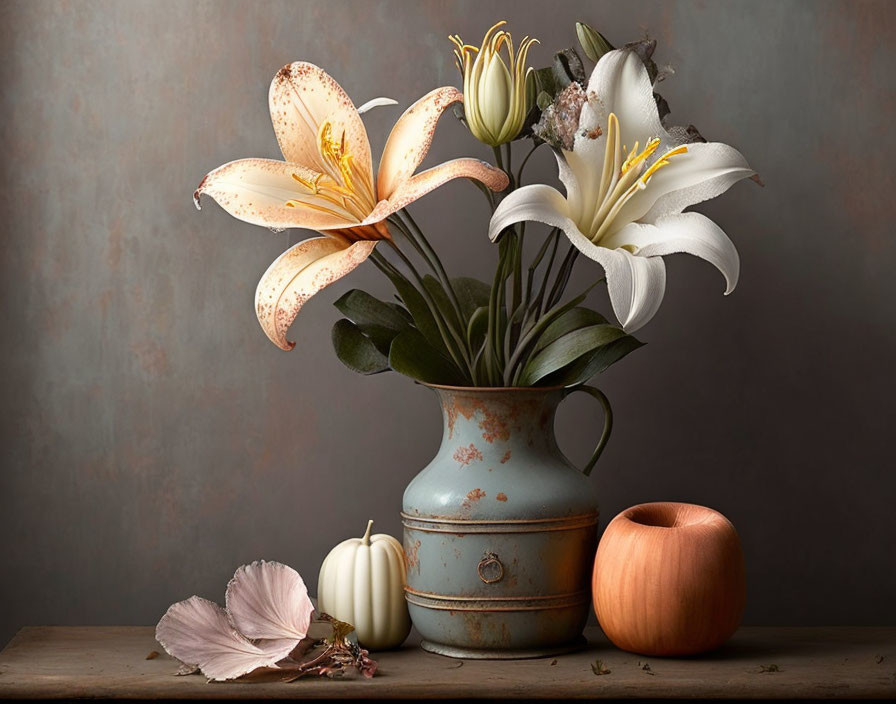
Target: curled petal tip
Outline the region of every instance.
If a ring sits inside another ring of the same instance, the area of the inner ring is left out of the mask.
[[[203,188],[208,178],[207,174],[202,180],[196,189],[193,194],[193,201],[195,206],[197,210],[201,210],[200,198],[203,190]]]
[[[360,240],[348,245],[334,238],[324,236],[303,241],[290,248],[274,261],[262,277],[256,290],[256,312],[262,328],[272,342],[282,350],[289,351],[295,347],[295,342],[286,339],[287,331],[304,305],[314,294],[343,277],[366,260],[377,243],[372,240]]]
[[[359,115],[364,113],[375,107],[397,105],[399,101],[386,97],[379,97],[371,100],[356,108]]]

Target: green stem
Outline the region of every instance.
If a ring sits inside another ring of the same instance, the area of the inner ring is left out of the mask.
[[[415,232],[433,270],[441,281],[462,326],[467,322],[464,318],[461,307],[452,283],[437,253],[425,236],[422,230],[406,208],[401,211],[407,219],[411,229]]]
[[[417,241],[404,222],[394,215],[388,217],[387,219],[388,223],[396,228],[411,245],[421,258],[426,262],[426,256],[421,246]]]
[[[503,158],[501,152],[500,147],[492,147],[494,156],[495,158],[496,166],[503,171],[504,169],[503,162]]]
[[[468,341],[464,332],[466,323],[453,289],[449,288],[450,284],[440,262],[438,268],[426,254],[426,250],[410,230],[409,226],[400,219],[392,218],[389,222],[409,240],[424,260],[442,281],[443,287],[448,289],[449,300],[452,304],[456,317],[455,321],[448,316],[443,316],[444,323],[451,333],[456,343],[461,348],[465,360],[469,363],[472,353],[469,347]],[[422,282],[421,286],[426,286]]]
[[[516,179],[516,184],[518,188],[522,183],[522,177],[523,171],[529,159],[540,144],[536,142],[524,158],[517,172]]]
[[[530,312],[530,316],[534,312],[536,314],[542,310],[547,284],[550,278],[553,268],[559,243],[559,229],[555,228],[553,232],[553,244],[547,265],[546,266],[538,294],[534,300],[534,307]]]
[[[561,299],[569,280],[573,266],[580,251],[571,243],[569,249],[559,270],[554,284],[548,297],[545,303],[545,307],[549,307],[555,304]]]
[[[557,305],[550,309],[538,319],[529,332],[525,335],[516,348],[513,355],[505,367],[505,378],[518,379],[527,359],[521,360],[529,345],[536,340],[548,325],[558,316],[579,304],[598,282],[594,282],[581,295],[562,305]],[[513,368],[522,361],[517,370],[513,374]]]
[[[417,283],[421,294],[429,309],[438,328],[444,344],[452,359],[461,371],[465,371],[468,378],[472,377],[469,358],[466,353],[466,346],[462,344],[458,334],[441,313],[431,296],[421,276],[410,260],[392,240],[386,240],[404,263]]]
[[[499,385],[501,376],[498,352],[498,315],[500,293],[504,286],[506,261],[505,256],[506,246],[499,245],[499,255],[489,299],[488,322],[486,339],[485,362],[490,385],[495,386]]]
[[[387,277],[394,276],[400,276],[404,278],[400,271],[393,265],[381,254],[375,250],[370,253],[370,258],[380,271],[384,273]]]
[[[506,168],[505,170],[509,178],[510,182],[510,189],[508,189],[512,191],[516,188],[516,184],[513,173],[512,166],[512,152],[511,143],[507,142],[505,145],[507,154],[506,161]]]
[[[490,208],[493,213],[496,208],[496,205],[494,196],[491,190],[478,181],[474,179],[468,179],[472,184],[478,188],[486,197],[488,201]]]

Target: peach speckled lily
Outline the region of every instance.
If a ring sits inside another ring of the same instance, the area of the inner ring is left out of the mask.
[[[269,102],[274,129],[285,160],[243,159],[220,166],[204,178],[193,196],[198,207],[201,194],[210,195],[230,214],[244,221],[274,229],[307,228],[325,235],[300,242],[279,256],[261,278],[256,293],[256,311],[264,332],[279,347],[287,351],[295,345],[285,335],[304,303],[317,292],[354,269],[369,257],[379,240],[391,237],[384,219],[447,181],[461,177],[477,179],[496,192],[505,189],[508,181],[505,173],[480,160],[467,158],[454,159],[419,173],[414,173],[428,151],[439,116],[450,105],[464,99],[455,87],[438,88],[421,98],[404,113],[390,132],[374,179],[369,140],[359,112],[391,101],[377,99],[357,109],[337,82],[316,65],[298,61],[279,70],[270,87]]]

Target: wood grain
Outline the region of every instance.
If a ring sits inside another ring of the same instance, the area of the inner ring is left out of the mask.
[[[605,633],[616,646],[630,652],[656,656],[687,656],[715,650],[737,630],[745,605],[745,570],[743,554],[737,532],[729,520],[719,512],[703,506],[673,502],[652,502],[630,507],[614,517],[604,532],[594,562],[592,587],[596,614]]]
[[[155,699],[332,698],[418,699],[423,697],[532,699],[543,698],[589,699],[594,698],[896,698],[896,628],[741,628],[721,651],[694,659],[640,658],[613,648],[598,629],[588,629],[589,649],[562,657],[525,661],[459,661],[427,653],[412,645],[375,655],[381,668],[372,680],[342,680],[308,679],[289,684],[208,683],[200,676],[175,677],[176,663],[155,643],[152,627],[24,627],[0,654],[0,697],[31,698],[69,698],[78,697]],[[598,658],[609,674],[595,675],[590,665]],[[768,665],[777,665],[779,672],[762,672]],[[154,650],[159,657],[145,659]]]

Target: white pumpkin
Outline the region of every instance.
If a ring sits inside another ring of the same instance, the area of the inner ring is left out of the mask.
[[[373,520],[370,520],[363,538],[346,539],[331,551],[321,566],[318,585],[318,610],[355,626],[359,643],[369,650],[379,650],[397,647],[404,641],[410,630],[410,619],[404,593],[406,582],[406,568],[402,545],[393,537],[383,534],[370,535]]]

